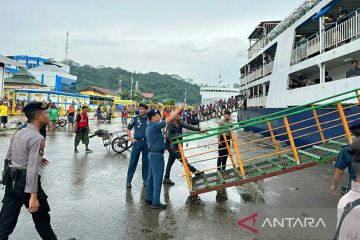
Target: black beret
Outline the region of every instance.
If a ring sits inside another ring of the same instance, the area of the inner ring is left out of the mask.
[[[161,117],[161,115],[160,111],[155,109],[151,109],[147,114],[148,115],[148,119],[151,120],[151,118],[157,114],[159,114]]]
[[[25,114],[28,113],[36,111],[40,111],[48,109],[47,108],[47,104],[44,102],[30,102],[32,103],[28,103],[24,108],[23,111]]]
[[[224,113],[224,114],[231,115],[231,112],[228,110],[227,109]]]
[[[144,103],[140,103],[139,106],[140,107],[142,107],[146,109],[149,109],[148,105]]]

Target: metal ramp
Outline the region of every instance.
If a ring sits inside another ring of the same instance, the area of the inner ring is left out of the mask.
[[[348,144],[347,139],[343,138],[333,142],[331,140],[324,144],[307,149],[299,151],[300,165],[298,165],[292,154],[286,155],[246,164],[243,166],[246,173],[246,177],[243,177],[240,173],[240,168],[234,168],[223,171],[214,171],[206,173],[200,176],[195,176],[191,178],[192,188],[189,195],[192,196],[228,187],[241,185],[246,183],[253,182],[279,175],[311,167],[333,161],[343,146]]]
[[[307,105],[292,108],[268,115],[216,128],[209,129],[205,136],[198,133],[188,133],[179,137],[183,140],[173,139],[178,145],[190,196],[194,196],[204,193],[257,181],[275,176],[284,174],[327,163],[334,160],[342,148],[352,142],[352,138],[348,124],[360,119],[360,101],[359,88],[351,91],[314,102]],[[251,135],[258,135],[258,133],[237,136],[235,131],[259,124],[267,124],[268,130],[260,133],[264,136],[251,139]],[[227,170],[221,171],[216,163],[218,147],[227,150],[228,163],[226,165]],[[204,163],[215,166],[196,173],[190,173],[187,162],[201,169],[198,165]],[[304,136],[316,135],[319,140],[304,144],[300,144],[296,141]],[[269,141],[273,148],[270,153],[263,153],[258,143]],[[183,147],[184,142],[188,143],[197,142],[189,147]],[[274,121],[284,123],[272,128]],[[218,138],[219,134],[223,136],[224,141],[219,142]],[[297,116],[296,121],[289,121],[291,116]],[[246,152],[251,152],[251,156],[247,156]],[[283,148],[280,143],[287,144]],[[321,109],[327,109],[327,111],[318,111]],[[312,114],[310,118],[308,113]]]

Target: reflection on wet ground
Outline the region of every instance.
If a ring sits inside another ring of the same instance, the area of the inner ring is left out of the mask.
[[[73,153],[73,141],[74,135],[64,130],[48,134],[46,150],[46,157],[51,161],[51,165],[43,171],[43,186],[48,195],[51,208],[52,224],[60,239],[65,239],[72,237],[85,240],[96,239],[102,240],[119,239],[254,239],[265,239],[239,226],[238,221],[258,211],[266,212],[274,210],[302,208],[307,209],[318,208],[335,208],[340,196],[334,196],[329,192],[333,171],[332,165],[303,170],[253,183],[200,195],[199,198],[188,198],[188,192],[185,180],[182,175],[182,166],[178,161],[174,164],[172,172],[172,179],[177,185],[170,187],[164,186],[161,195],[162,201],[168,203],[168,208],[164,211],[153,210],[148,206],[143,204],[145,190],[142,185],[140,165],[134,177],[133,189],[125,189],[125,181],[130,151],[120,154],[105,150],[101,138],[92,138],[90,146],[95,152],[87,155],[81,146],[79,155]],[[17,227],[10,239],[39,239],[29,215],[23,208]],[[9,135],[2,133],[0,137],[0,159],[4,158],[9,142]],[[291,228],[287,234],[281,235],[265,236],[274,239],[301,239],[301,235],[295,235]],[[101,125],[101,128],[117,131],[121,130],[121,123],[117,120],[111,125]],[[261,151],[273,151],[266,143]],[[91,129],[95,130],[98,126],[94,125]],[[206,126],[214,125],[214,121]],[[209,166],[199,164],[204,168]],[[0,195],[4,194],[3,190]]]

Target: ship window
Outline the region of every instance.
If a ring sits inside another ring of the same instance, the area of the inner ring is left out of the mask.
[[[320,82],[320,71],[318,67],[316,66],[312,66],[312,67],[305,69],[303,69],[297,72],[293,73],[289,75],[288,85],[288,89],[292,89],[310,86],[312,85],[319,84]]]

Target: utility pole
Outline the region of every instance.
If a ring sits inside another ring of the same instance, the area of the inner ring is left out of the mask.
[[[0,64],[1,69],[0,76],[0,98],[1,100],[4,96],[4,80],[5,68],[5,64]]]
[[[119,79],[119,87],[117,91],[118,94],[121,94],[122,90],[121,85],[122,81],[120,76]]]
[[[133,96],[133,74],[131,77],[131,83],[130,96],[130,100],[132,100]],[[134,73],[135,75],[135,72]]]
[[[138,80],[136,80],[135,83],[135,92],[136,92],[140,91],[138,89]]]
[[[65,55],[64,60],[68,60],[68,56],[69,46],[69,32],[67,32],[66,35],[65,51]]]

